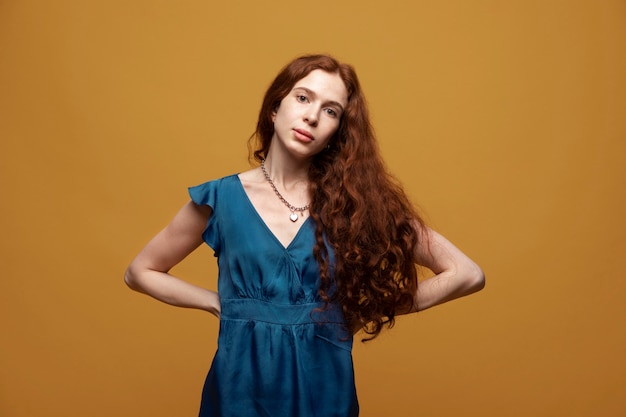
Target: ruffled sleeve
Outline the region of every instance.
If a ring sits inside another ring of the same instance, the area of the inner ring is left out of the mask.
[[[214,251],[215,256],[219,256],[220,246],[219,221],[218,222],[219,214],[218,192],[220,181],[216,180],[187,188],[192,201],[196,204],[201,205],[207,205],[211,207],[212,211],[202,235],[203,239]]]

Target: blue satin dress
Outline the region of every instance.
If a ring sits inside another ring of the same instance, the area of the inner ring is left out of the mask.
[[[219,266],[218,287],[221,303],[221,316],[217,350],[203,390],[199,417],[357,417],[359,410],[356,394],[351,350],[352,338],[342,325],[343,319],[339,306],[332,306],[324,311],[315,310],[323,305],[318,295],[319,269],[313,254],[315,224],[310,217],[305,220],[296,236],[288,246],[284,247],[263,221],[249,199],[237,174],[189,188],[189,193],[195,204],[212,206],[213,211],[203,235],[204,241],[214,250]]]

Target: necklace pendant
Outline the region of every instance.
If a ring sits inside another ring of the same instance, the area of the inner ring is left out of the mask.
[[[310,205],[308,204],[302,207],[296,207],[291,205],[280,193],[273,182],[269,174],[265,168],[265,159],[262,159],[261,164],[261,169],[266,179],[270,185],[276,195],[279,199],[291,212],[289,218],[292,222],[296,222],[300,217],[294,211],[300,211],[301,215],[304,216],[304,211],[309,209]]]

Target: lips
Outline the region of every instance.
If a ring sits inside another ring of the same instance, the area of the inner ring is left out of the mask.
[[[313,135],[309,132],[303,129],[294,129],[294,130],[298,136],[302,139],[308,140],[309,141],[313,141],[314,139]]]

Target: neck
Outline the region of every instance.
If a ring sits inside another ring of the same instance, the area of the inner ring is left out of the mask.
[[[308,172],[310,164],[310,160],[298,160],[291,158],[282,157],[276,153],[272,153],[271,147],[267,156],[264,165],[272,180],[277,185],[281,185],[285,189],[290,189],[297,185],[308,184]]]

